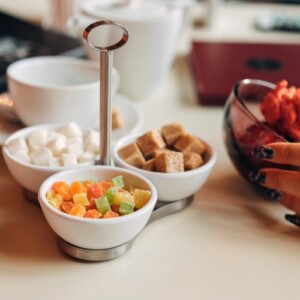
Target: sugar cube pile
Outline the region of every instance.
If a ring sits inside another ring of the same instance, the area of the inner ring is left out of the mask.
[[[93,130],[88,131],[87,133],[82,131],[78,124],[74,122],[71,122],[56,130],[49,130],[46,128],[39,128],[33,131],[26,136],[19,137],[12,140],[7,143],[7,146],[10,152],[16,159],[26,163],[42,166],[58,167],[59,166],[75,166],[79,164],[94,162],[99,154],[99,146],[100,140],[99,133]]]

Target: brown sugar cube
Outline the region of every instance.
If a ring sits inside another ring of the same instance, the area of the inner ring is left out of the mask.
[[[184,172],[184,166],[183,153],[179,152],[172,151],[168,151],[161,154],[155,158],[155,170],[158,172],[170,173],[179,172]]]
[[[179,138],[185,134],[185,131],[182,125],[178,123],[172,123],[162,127],[161,130],[163,136],[168,146],[172,146]]]
[[[143,167],[144,170],[151,171],[155,171],[155,159],[153,159],[155,158],[151,159],[147,161],[146,162]]]
[[[165,152],[172,151],[166,148],[160,148],[162,149],[158,149],[154,151],[154,157],[156,157],[161,154]]]
[[[113,107],[112,110],[112,129],[117,129],[122,127],[123,125],[123,124],[120,114],[119,110],[115,107]]]
[[[187,170],[192,170],[197,168],[204,164],[204,160],[203,160],[202,156],[197,153],[193,152],[187,152],[189,153],[184,153],[184,169]]]
[[[118,153],[121,159],[122,159],[129,164],[138,168],[142,168],[146,162],[144,157],[141,151],[136,143],[132,143],[118,150]]]
[[[152,130],[137,138],[137,143],[142,151],[142,152],[146,158],[149,157],[153,156],[155,150],[160,149],[165,147],[166,145],[159,131],[157,130]]]
[[[194,136],[189,134],[186,134],[181,137],[181,139],[180,137],[174,145],[174,147],[175,149],[184,153],[190,152],[194,152],[200,154],[200,155],[204,154],[204,153],[206,149],[205,144],[198,139],[198,138]]]

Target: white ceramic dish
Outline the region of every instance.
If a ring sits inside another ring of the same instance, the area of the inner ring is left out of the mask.
[[[7,146],[9,142],[17,138],[24,137],[40,128],[44,128],[50,130],[56,130],[63,127],[66,124],[41,124],[43,125],[30,126],[17,131],[10,135],[4,142],[2,149],[3,156],[6,164],[10,172],[17,182],[25,189],[34,193],[38,193],[40,186],[44,180],[53,174],[60,171],[65,170],[71,168],[66,166],[59,166],[55,167],[35,165],[30,163],[23,162],[12,155]],[[88,162],[90,163],[79,164],[74,168],[79,168],[88,165],[93,165],[95,162]],[[82,129],[83,134],[87,135],[89,129]]]
[[[118,93],[112,101],[112,105],[119,109],[120,115],[123,121],[123,125],[121,128],[112,130],[112,142],[114,143],[122,137],[129,134],[133,134],[139,132],[142,127],[144,119],[143,113],[135,103],[127,97]],[[95,124],[95,128],[99,128],[99,124]]]
[[[142,112],[129,98],[124,96],[118,93],[112,101],[112,105],[119,109],[123,124],[122,128],[118,129],[112,131],[112,142],[115,142],[122,137],[126,135],[136,133],[141,129],[143,122],[144,117]],[[13,102],[12,99],[8,98],[6,94],[2,94],[4,95],[0,95],[0,145],[2,145],[7,137],[11,134],[24,127],[20,123],[16,123],[17,118],[12,109]],[[95,129],[99,128],[99,126],[96,122],[94,125]]]
[[[14,101],[14,111],[21,121],[27,126],[48,123],[75,122],[81,126],[90,127],[92,122],[97,118],[100,107],[99,96],[100,98],[100,71],[99,64],[88,60],[64,56],[39,56],[19,60],[10,64],[7,70],[7,80],[9,93]],[[112,68],[111,93],[114,97],[119,86],[120,77],[118,71]]]
[[[193,170],[179,173],[165,173],[153,172],[137,168],[123,161],[118,154],[119,149],[135,141],[142,134],[136,134],[134,135],[127,136],[121,139],[114,145],[112,154],[115,164],[120,167],[134,171],[146,177],[153,183],[157,190],[159,201],[165,201],[165,202],[181,200],[192,195],[203,186],[206,181],[216,162],[216,152],[209,144],[201,139],[205,144],[207,148],[207,153],[205,157],[205,164]]]
[[[43,212],[50,226],[62,239],[78,247],[90,249],[105,249],[115,247],[123,244],[133,239],[144,227],[147,223],[157,201],[157,193],[155,188],[149,180],[142,176],[132,171],[114,167],[100,166],[93,166],[84,168],[76,169],[60,172],[48,178],[41,186],[39,193],[39,201]],[[151,197],[148,203],[142,208],[131,214],[117,218],[103,219],[90,219],[70,216],[51,206],[46,199],[46,193],[55,181],[64,181],[70,183],[76,180],[84,180],[91,178],[98,180],[102,180],[112,178],[119,175],[123,175],[125,183],[131,184],[142,189],[146,189],[151,191]]]

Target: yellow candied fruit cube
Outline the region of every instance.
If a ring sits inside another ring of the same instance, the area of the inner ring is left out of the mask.
[[[85,193],[81,193],[73,195],[73,201],[75,204],[79,204],[84,206],[89,205],[89,201],[87,197],[87,194]]]
[[[120,205],[121,202],[134,202],[134,198],[132,194],[128,192],[124,191],[120,192],[118,192],[114,194],[114,203],[112,204],[116,205]]]
[[[47,201],[48,200],[54,198],[55,194],[56,194],[54,190],[52,189],[50,189],[46,194]]]
[[[141,190],[136,188],[134,191],[133,196],[134,196],[135,208],[139,209],[140,208],[141,208],[147,204],[151,196],[151,192],[147,190]]]
[[[51,205],[55,208],[59,209],[60,206],[63,200],[63,196],[54,193],[54,197],[53,195],[51,198],[49,194],[49,198],[47,193],[47,199],[50,205]]]

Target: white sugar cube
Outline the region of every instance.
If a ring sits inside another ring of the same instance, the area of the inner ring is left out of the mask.
[[[66,139],[64,135],[60,134],[59,133],[56,137],[56,138],[51,139],[46,145],[52,152],[54,156],[60,156],[64,149],[65,149],[66,145]]]
[[[79,137],[67,138],[66,141],[67,146],[68,144],[79,143],[82,145],[83,145],[83,137],[81,136],[77,136]]]
[[[26,142],[24,138],[20,137],[12,140],[7,143],[7,146],[12,155],[13,154],[20,151],[25,151],[23,152],[28,153],[28,147]]]
[[[78,162],[75,155],[72,153],[63,153],[61,156],[61,161],[63,166],[74,166],[78,164]]]
[[[59,131],[60,133],[65,135],[68,138],[72,138],[81,137],[82,135],[82,131],[77,123],[73,122],[71,122],[66,125],[67,126],[62,127]]]
[[[81,143],[73,143],[71,144],[65,146],[67,147],[65,147],[63,152],[66,153],[71,153],[75,155],[76,159],[78,159],[83,153],[83,148]]]
[[[30,149],[32,151],[39,149],[45,146],[47,141],[48,131],[47,129],[43,128],[39,129],[37,129],[29,134],[27,137],[27,141]]]
[[[94,162],[95,160],[95,155],[94,153],[89,151],[85,151],[79,158],[79,163],[81,163]]]
[[[60,158],[56,157],[51,157],[49,160],[49,166],[54,167],[61,166],[62,164]]]
[[[30,156],[32,164],[43,166],[47,166],[49,165],[49,161],[53,156],[53,155],[49,148],[43,147],[31,153]]]
[[[22,162],[26,163],[30,163],[30,158],[27,152],[23,150],[21,150],[14,152],[13,155],[16,159]]]
[[[53,140],[57,138],[62,137],[65,139],[67,138],[62,134],[58,132],[51,130],[53,131],[49,131],[47,138],[47,143],[48,143]]]
[[[91,131],[87,136],[85,140],[85,151],[89,151],[95,153],[95,154],[99,152],[100,142],[100,137],[99,133],[95,131]]]

